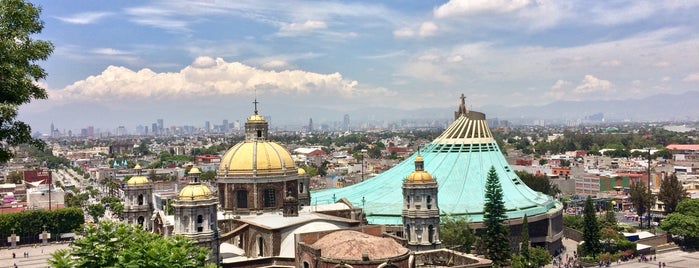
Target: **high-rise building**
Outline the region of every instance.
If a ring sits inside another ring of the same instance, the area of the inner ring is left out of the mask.
[[[309,122],[307,128],[307,132],[313,132],[314,128],[313,130],[313,122],[312,118],[309,118]]]
[[[204,132],[206,133],[210,132],[210,121],[205,121],[204,128]]]
[[[164,127],[164,120],[162,119],[157,119],[158,129],[158,133],[163,133]]]
[[[158,130],[158,125],[156,123],[152,123],[151,128],[153,135],[158,135],[159,132],[160,134],[159,128]]]
[[[228,132],[229,129],[229,125],[228,120],[223,120],[222,125],[222,131],[224,132]]]
[[[347,114],[344,115],[343,126],[343,130],[348,131],[350,130],[350,116]]]
[[[54,137],[54,134],[55,130],[53,122],[52,122],[50,126],[50,137]]]

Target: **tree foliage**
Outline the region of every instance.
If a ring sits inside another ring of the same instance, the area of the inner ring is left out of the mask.
[[[470,228],[467,220],[463,217],[456,217],[449,215],[441,217],[440,222],[440,238],[441,238],[443,247],[456,250],[461,252],[470,253],[472,247],[475,242],[476,238],[474,231]]]
[[[583,210],[583,219],[584,223],[583,228],[583,238],[584,242],[583,247],[585,254],[595,256],[601,251],[600,236],[600,229],[599,224],[597,220],[596,213],[590,196],[588,196],[585,202]]]
[[[108,221],[104,221],[97,225],[85,225],[83,237],[73,242],[68,249],[60,250],[53,253],[48,261],[51,266],[59,268],[68,267],[202,267],[207,266],[208,249],[194,245],[192,241],[181,236],[169,237],[164,237],[157,234],[141,230],[130,225]]]
[[[645,184],[641,183],[634,183],[630,189],[630,197],[635,209],[638,216],[644,216],[651,207],[654,202],[654,198],[649,188]]]
[[[14,156],[9,147],[27,143],[42,148],[44,143],[31,136],[31,129],[29,125],[16,119],[19,106],[30,102],[34,99],[47,99],[47,91],[40,87],[36,82],[46,77],[48,73],[35,62],[46,60],[53,50],[53,46],[50,42],[32,38],[32,35],[41,33],[44,25],[40,18],[41,8],[29,3],[19,0],[5,0],[0,2],[0,93],[0,144],[0,163],[7,161]]]
[[[95,223],[98,223],[100,217],[104,216],[106,209],[104,205],[97,203],[98,204],[94,204],[88,205],[87,209],[88,215],[90,215]]]
[[[662,180],[659,193],[657,198],[664,203],[664,209],[666,213],[672,213],[675,209],[680,201],[689,197],[689,193],[683,188],[682,183],[680,183],[675,173],[673,173],[668,176]]]
[[[522,225],[521,229],[520,242],[520,249],[519,254],[523,256],[527,261],[530,257],[529,246],[530,242],[529,239],[528,222],[528,218],[526,214],[525,214]]]
[[[695,246],[699,244],[699,199],[685,199],[680,201],[674,212],[669,214],[666,219],[660,223],[660,228],[669,232],[672,234],[683,237],[685,243],[692,244]]]
[[[525,171],[516,171],[517,176],[531,189],[545,194],[553,196],[557,195],[560,191],[557,185],[551,183],[548,177],[544,175],[537,176],[532,174]]]
[[[80,226],[84,221],[84,215],[82,209],[72,208],[62,208],[51,210],[33,210],[20,212],[0,214],[0,237],[8,237],[11,233],[11,229],[14,228],[17,235],[22,236],[33,236],[38,234],[43,231],[44,224],[47,231],[54,234],[71,232]]]
[[[511,254],[509,239],[509,227],[505,222],[506,218],[506,211],[503,196],[503,191],[499,181],[499,178],[494,167],[489,170],[485,188],[484,221],[485,232],[482,238],[486,249],[486,257],[492,260],[495,267],[503,267],[509,265],[509,261]]]
[[[19,184],[21,184],[23,179],[23,174],[21,171],[17,170],[17,171],[10,171],[6,177],[6,181],[10,183]]]

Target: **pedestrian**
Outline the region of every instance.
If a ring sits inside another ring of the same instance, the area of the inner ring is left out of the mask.
[[[13,259],[16,258],[16,255],[13,251],[12,255]]]

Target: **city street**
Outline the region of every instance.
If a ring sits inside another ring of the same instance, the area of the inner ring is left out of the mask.
[[[18,268],[48,267],[48,262],[46,261],[50,258],[50,254],[59,249],[68,248],[69,244],[65,243],[66,244],[49,244],[46,246],[39,246],[30,245],[19,247],[14,249],[4,248],[0,251],[0,268],[12,267],[16,264]],[[29,257],[25,259],[24,255],[25,251],[29,253]],[[13,260],[12,254],[15,253],[15,257]]]

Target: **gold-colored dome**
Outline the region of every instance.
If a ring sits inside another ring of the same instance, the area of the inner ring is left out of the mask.
[[[415,160],[416,161],[424,161],[422,156],[420,155],[418,155]]]
[[[199,170],[197,167],[193,167],[189,170],[188,174],[201,174],[200,168]]]
[[[247,120],[249,122],[264,122],[265,120],[266,119],[262,116],[258,114],[254,114],[250,116],[249,116]]]
[[[148,184],[149,182],[148,178],[144,176],[138,175],[132,177],[127,181],[127,185],[131,186]]]
[[[411,173],[410,173],[407,178],[406,180],[409,182],[414,183],[429,182],[433,182],[434,180],[430,174],[428,172],[424,171],[415,171]]]
[[[212,194],[211,190],[206,186],[198,183],[194,183],[186,186],[180,190],[179,195],[179,200],[201,200],[211,198]]]
[[[302,168],[298,168],[298,175],[301,176],[305,175],[306,173],[306,171]]]
[[[245,141],[235,145],[224,154],[218,169],[218,175],[229,176],[250,176],[254,174],[261,175],[279,175],[296,170],[291,154],[283,147],[275,142],[265,141]]]
[[[134,168],[136,170],[140,170],[143,168],[139,165],[141,164],[136,164]]]

